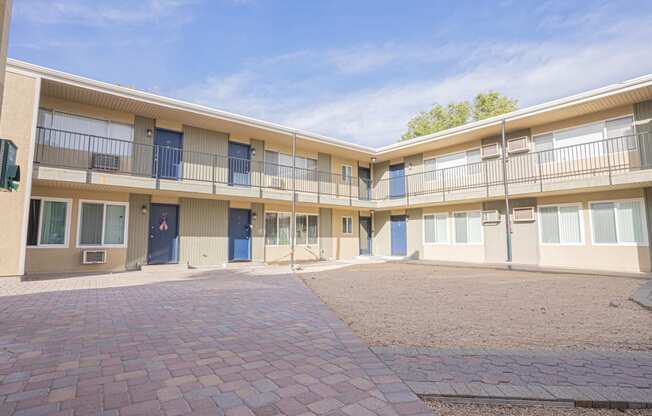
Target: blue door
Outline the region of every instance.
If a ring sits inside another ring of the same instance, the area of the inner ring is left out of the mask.
[[[406,215],[402,215],[398,216],[391,216],[391,256],[407,256],[407,243],[406,220]]]
[[[150,209],[150,221],[148,253],[148,264],[153,264],[178,263],[178,206],[165,204],[151,204]]]
[[[390,193],[390,198],[401,198],[405,197],[405,183],[404,164],[398,164],[396,165],[391,165],[389,169],[390,185],[389,183]]]
[[[244,209],[237,209],[233,208],[229,210],[229,261],[247,261],[251,260],[251,215],[250,210]]]
[[[154,141],[155,146],[154,157],[154,164],[153,171],[158,178],[169,179],[179,179],[181,175],[182,149],[183,136],[182,133],[161,129],[156,129]]]
[[[229,185],[250,186],[250,146],[245,144],[229,142]]]

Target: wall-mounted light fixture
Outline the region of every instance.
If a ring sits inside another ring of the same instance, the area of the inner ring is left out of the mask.
[[[141,209],[141,213],[144,215],[148,214],[147,213],[147,207],[146,205],[142,205]]]
[[[250,151],[251,156],[254,157],[256,154],[256,149],[252,147]]]
[[[146,134],[148,137],[152,137],[153,133],[152,129],[148,129],[146,130]]]
[[[372,157],[371,160],[372,163],[376,163],[377,158],[376,157]]]
[[[257,213],[253,212],[255,213],[252,213],[252,221],[256,221],[257,217]]]

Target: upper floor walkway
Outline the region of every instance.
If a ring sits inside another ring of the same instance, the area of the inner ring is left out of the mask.
[[[173,146],[151,144],[43,127],[37,127],[34,157],[35,169],[33,178],[37,180],[64,181],[120,187],[283,201],[291,201],[293,193],[299,203],[354,207],[379,210],[446,202],[498,198],[504,195],[504,170],[510,195],[516,196],[615,185],[627,185],[652,182],[652,140],[649,133],[630,134],[561,147],[532,151],[532,140],[528,137],[516,149],[509,149],[504,161],[499,146],[493,152],[482,155],[477,162],[442,168],[424,162],[422,157],[417,163],[401,163],[390,166],[389,162],[372,164],[368,178],[330,172],[283,163],[252,159],[250,154],[228,155],[197,152]]]

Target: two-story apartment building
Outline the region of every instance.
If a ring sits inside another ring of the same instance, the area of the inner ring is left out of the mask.
[[[23,176],[19,192],[1,194],[0,275],[64,272],[122,271],[148,264],[180,263],[195,267],[216,266],[237,261],[274,262],[348,259],[363,255],[477,263],[502,263],[507,259],[506,222],[509,218],[513,263],[546,267],[643,272],[650,271],[649,234],[652,174],[651,164],[652,76],[647,76],[382,148],[371,148],[234,114],[12,60],[7,65],[0,135],[17,143]],[[509,197],[509,217],[505,209],[505,190]]]

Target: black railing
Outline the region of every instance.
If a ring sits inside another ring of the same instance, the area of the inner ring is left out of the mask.
[[[296,192],[362,200],[376,200],[405,199],[484,189],[488,193],[494,187],[503,186],[503,166],[500,157],[460,166],[385,177],[377,181],[301,168],[294,168],[294,182],[291,166],[235,158],[219,155],[77,133],[47,128],[37,127],[35,162],[42,165],[155,178],[166,180],[181,180],[283,191],[290,191],[294,188]],[[652,146],[649,133],[619,137],[554,149],[508,155],[506,167],[508,184],[533,183],[543,184],[560,179],[615,174],[652,167]]]

